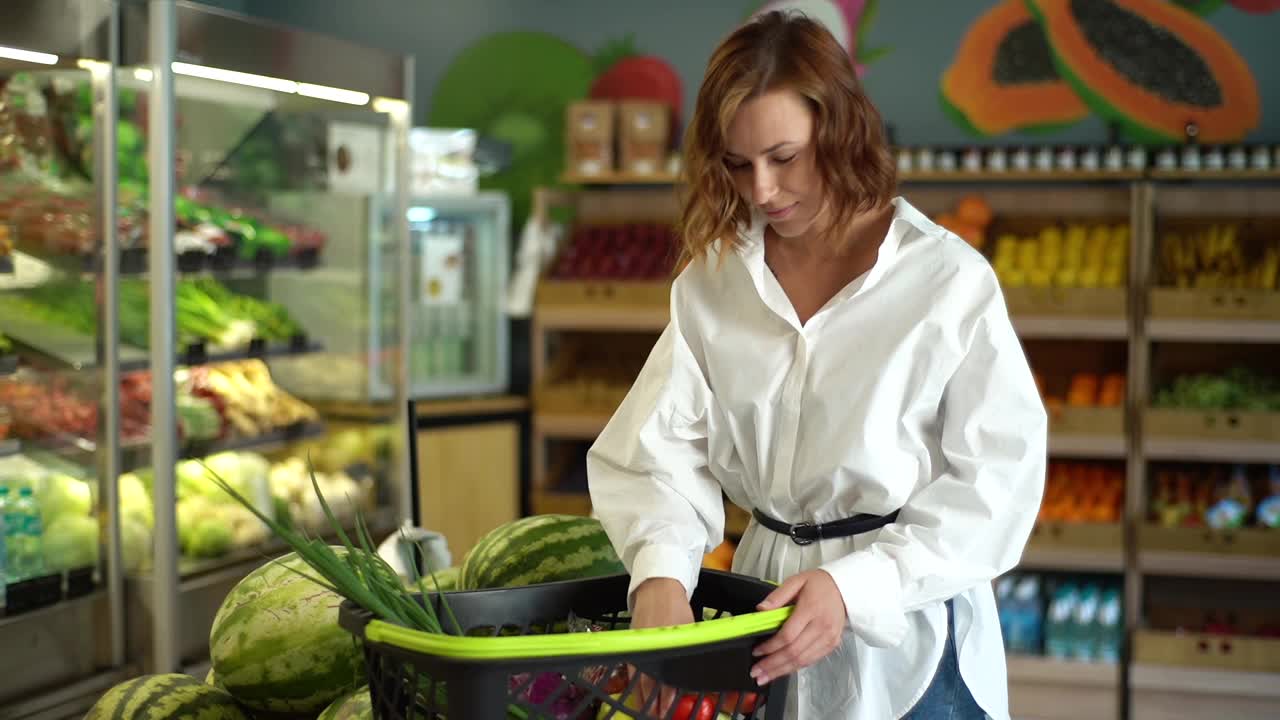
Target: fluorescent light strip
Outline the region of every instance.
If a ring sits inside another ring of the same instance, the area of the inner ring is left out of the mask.
[[[407,115],[409,107],[408,103],[404,100],[381,97],[375,97],[372,103],[372,109],[376,112],[394,115]]]
[[[57,55],[46,53],[26,50],[4,46],[0,46],[0,57],[39,64],[52,65],[57,64],[60,59]]]
[[[267,89],[287,93],[296,93],[298,89],[298,83],[292,81],[252,74],[179,62],[174,62],[171,67],[175,73]]]
[[[135,78],[143,82],[151,82],[154,78],[154,72],[147,68],[136,68],[133,72]]]
[[[305,83],[297,83],[297,93],[304,96],[325,100],[355,105],[364,105],[368,103],[371,95],[362,92]]]

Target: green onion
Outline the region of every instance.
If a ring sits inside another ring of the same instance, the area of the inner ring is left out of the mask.
[[[356,544],[352,541],[323,496],[308,456],[308,470],[316,497],[331,527],[345,549],[340,556],[328,543],[266,515],[201,460],[214,484],[258,517],[319,576],[281,564],[293,572],[339,595],[381,619],[405,627],[435,634],[446,634],[431,603],[420,601],[404,587],[394,569],[377,554],[362,512],[357,507],[355,526]],[[455,629],[463,631],[445,596],[442,592],[439,599]],[[426,593],[426,580],[411,562],[414,586]],[[527,719],[527,712],[518,706],[508,705],[508,715],[523,720]],[[443,699],[444,688],[437,684],[437,706]],[[433,569],[428,568],[438,593],[440,588]]]

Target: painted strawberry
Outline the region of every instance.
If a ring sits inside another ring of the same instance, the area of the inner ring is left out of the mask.
[[[1254,14],[1267,14],[1280,9],[1280,0],[1230,0],[1231,4],[1236,8],[1243,11]]]
[[[618,101],[630,99],[658,102],[669,105],[672,110],[672,127],[679,127],[683,101],[683,90],[679,75],[668,62],[659,57],[640,53],[635,49],[632,36],[627,37],[607,46],[597,55],[596,62],[599,72],[588,92],[588,98]]]

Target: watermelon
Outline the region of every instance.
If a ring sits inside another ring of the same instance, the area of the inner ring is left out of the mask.
[[[316,720],[373,720],[372,703],[369,688],[365,686],[339,698],[329,705],[319,716]]]
[[[459,589],[459,580],[461,568],[456,566],[424,574],[421,578],[421,584],[410,578],[405,581],[406,587],[414,591],[437,592],[445,592]]]
[[[362,654],[352,635],[338,626],[339,595],[302,576],[296,570],[314,577],[316,573],[294,552],[263,565],[241,580],[228,594],[213,621],[209,643],[213,671],[222,687],[251,710],[275,713],[318,713],[335,699],[365,682]]]
[[[108,690],[88,711],[85,720],[166,720],[170,719],[229,720],[249,720],[247,715],[230,694],[186,674],[175,673],[144,675],[121,683]]]
[[[518,519],[499,526],[482,537],[465,557],[461,569],[460,584],[463,589],[477,589],[509,587],[622,573],[625,569],[599,521],[593,518],[560,514],[543,514]]]

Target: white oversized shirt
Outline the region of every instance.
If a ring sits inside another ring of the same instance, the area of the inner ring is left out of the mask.
[[[834,577],[849,617],[843,643],[828,658],[792,677],[788,717],[806,720],[899,718],[916,704],[934,675],[946,641],[946,599],[953,598],[960,672],[978,703],[994,719],[1008,718],[1005,656],[990,580],[1017,565],[1041,501],[1046,462],[1047,418],[993,271],[985,259],[958,237],[939,227],[902,198],[894,199],[895,216],[872,269],[848,285],[803,325],[764,260],[763,217],[738,231],[742,243],[687,267],[672,284],[671,318],[631,390],[588,453],[588,475],[592,506],[632,576],[632,589],[649,577],[674,577],[691,593],[704,555],[723,540],[723,491],[738,507],[759,509],[787,523],[832,521],[861,513],[887,514],[900,509],[897,521],[871,533],[801,545],[752,521],[736,551],[732,570],[778,582],[798,572],[821,567]]]

